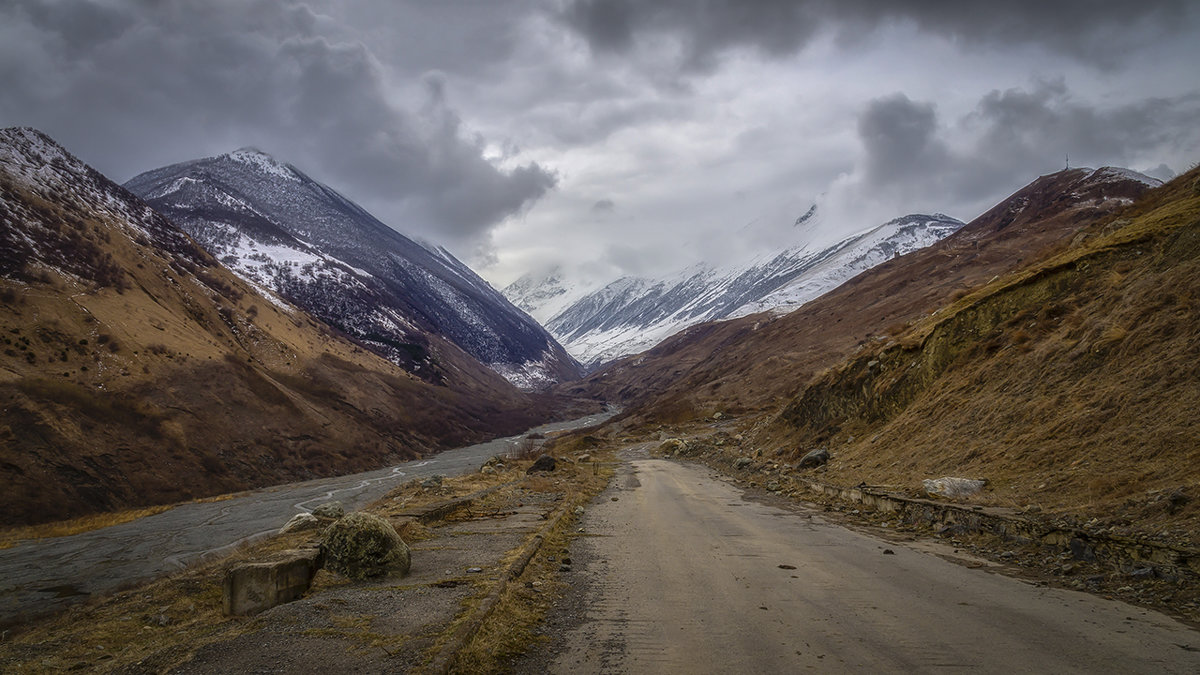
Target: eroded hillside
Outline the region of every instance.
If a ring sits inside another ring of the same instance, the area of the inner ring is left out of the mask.
[[[0,276],[0,482],[0,525],[37,522],[126,507],[168,502],[286,481],[374,468],[435,449],[519,431],[546,417],[546,407],[447,342],[430,344],[431,360],[444,375],[440,387],[410,375],[292,307],[270,300],[228,271],[168,221],[37,132],[25,129],[4,130],[0,168],[0,238],[5,248]]]
[[[824,444],[833,456],[824,476],[842,484],[865,482],[916,490],[922,479],[946,475],[987,478],[990,484],[980,501],[1019,507],[1034,505],[1060,512],[1107,512],[1115,525],[1134,519],[1185,524],[1200,514],[1200,427],[1194,415],[1200,404],[1200,171],[1193,170],[1127,209],[1082,231],[1067,249],[1023,271],[998,279],[932,315],[887,343],[873,345],[817,379],[786,407],[771,433],[776,445],[793,453]]]

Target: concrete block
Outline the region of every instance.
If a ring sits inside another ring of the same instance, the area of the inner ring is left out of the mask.
[[[309,588],[316,573],[321,567],[320,551],[316,549],[283,551],[268,561],[245,563],[234,566],[227,573],[224,581],[223,596],[224,612],[228,615],[249,616],[301,597]]]

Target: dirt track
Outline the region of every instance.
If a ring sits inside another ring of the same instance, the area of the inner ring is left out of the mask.
[[[577,576],[579,617],[558,616],[556,655],[533,657],[518,667],[521,672],[592,673],[701,672],[792,672],[811,669],[823,672],[922,672],[941,670],[980,672],[1200,672],[1200,634],[1164,615],[1082,593],[1050,589],[941,558],[954,552],[935,544],[895,544],[829,523],[816,511],[777,508],[743,499],[742,492],[701,467],[662,460],[636,459],[623,466],[612,487],[583,518],[588,536],[575,544],[582,567]]]

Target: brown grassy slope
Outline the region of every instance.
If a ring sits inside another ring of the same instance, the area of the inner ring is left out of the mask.
[[[1200,514],[1200,424],[1195,417],[1200,405],[1200,170],[1193,170],[1113,218],[1082,231],[1072,247],[959,301],[899,336],[893,345],[870,348],[817,380],[787,407],[773,433],[775,443],[796,453],[819,444],[828,444],[834,456],[825,476],[834,482],[888,484],[916,490],[922,479],[950,475],[989,478],[992,484],[983,501],[1010,505],[1036,504],[1054,511],[1109,514],[1114,520],[1169,523],[1193,532]]]
[[[1082,226],[1110,214],[1147,189],[1135,181],[1107,182],[1089,180],[1090,170],[1076,169],[1041,177],[943,241],[867,271],[820,298],[783,317],[762,314],[692,327],[643,354],[624,359],[567,388],[571,393],[596,395],[625,404],[638,415],[666,422],[684,421],[719,411],[741,414],[776,410],[803,389],[814,375],[929,314],[956,296],[1030,262],[1051,247],[1064,245]]]
[[[82,172],[68,155],[47,169],[69,179],[64,183],[33,184],[0,161],[0,239],[6,243],[0,274],[0,485],[0,525],[28,524],[114,509],[162,503],[291,480],[363,470],[432,450],[518,431],[547,417],[548,402],[527,397],[447,341],[431,338],[431,352],[445,375],[445,387],[422,382],[297,311],[277,307],[193,245],[182,233],[98,174]],[[110,201],[62,187],[87,183],[113,197]],[[122,213],[133,213],[142,225],[134,228]]]

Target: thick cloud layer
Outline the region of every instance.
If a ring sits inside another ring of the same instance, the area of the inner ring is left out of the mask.
[[[397,229],[450,247],[500,286],[532,269],[562,269],[600,282],[625,272],[660,273],[704,259],[714,262],[757,255],[814,238],[844,235],[909,212],[940,211],[968,220],[1038,175],[1060,169],[1068,153],[1073,165],[1122,165],[1167,176],[1200,160],[1200,80],[1200,4],[1188,0],[942,1],[928,0],[222,0],[11,0],[0,4],[0,125],[35,125],[118,181],[157,166],[255,145],[347,194]],[[802,231],[792,224],[816,202],[824,216]]]
[[[961,0],[953,3],[936,0],[657,0],[651,3],[634,0],[572,0],[561,14],[564,22],[582,34],[593,49],[599,52],[625,52],[637,49],[639,41],[677,40],[681,66],[690,69],[712,69],[721,53],[734,48],[750,48],[773,57],[794,53],[824,31],[834,31],[845,41],[859,41],[878,27],[896,22],[911,22],[927,32],[952,39],[969,49],[1031,43],[1060,52],[1110,65],[1119,60],[1121,49],[1140,39],[1138,31],[1178,30],[1191,4],[1188,0],[1147,0],[1141,3],[1124,0],[1066,0],[1050,2],[1043,0]]]
[[[5,122],[39,126],[119,179],[162,164],[252,144],[296,164],[366,203],[397,227],[454,244],[479,240],[498,222],[527,208],[555,185],[554,173],[533,162],[502,169],[484,157],[485,142],[466,131],[436,77],[426,78],[422,100],[402,103],[390,93],[385,69],[371,50],[337,23],[304,5],[262,0],[196,0],[161,3],[20,0],[0,10],[0,41],[8,45],[0,116]]]

